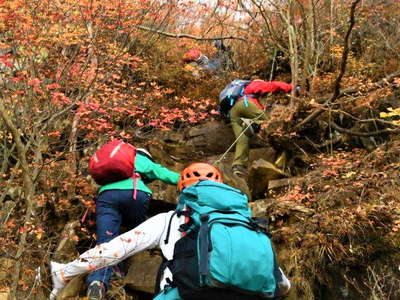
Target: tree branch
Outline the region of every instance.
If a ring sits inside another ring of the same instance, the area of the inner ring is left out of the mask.
[[[349,43],[349,39],[353,28],[355,24],[355,11],[356,7],[361,0],[356,0],[352,3],[350,11],[349,27],[346,34],[344,41],[344,48],[341,60],[340,69],[339,73],[334,83],[334,92],[330,100],[332,103],[338,97],[340,93],[341,81],[344,74],[346,70],[347,61],[349,52],[350,50]]]
[[[387,134],[400,133],[400,128],[394,129],[389,128],[377,131],[369,132],[363,132],[351,131],[353,130],[343,128],[338,125],[333,121],[330,121],[329,124],[333,128],[339,132],[342,133],[344,133],[355,136],[367,137],[371,136],[375,136],[383,134]]]
[[[18,129],[13,123],[1,101],[0,102],[0,116],[3,120],[5,125],[10,131],[12,135],[17,149],[18,157],[20,161],[22,170],[23,171],[24,181],[27,185],[26,189],[27,187],[32,187],[32,181],[30,177],[29,172],[30,172],[28,163],[26,157],[26,148],[22,141],[21,135]],[[26,190],[27,196],[33,194],[31,190]]]
[[[351,6],[350,13],[349,23],[349,27],[346,33],[344,41],[344,48],[341,60],[340,68],[339,73],[333,85],[333,93],[331,97],[325,102],[332,103],[341,96],[341,92],[340,94],[341,81],[344,75],[346,68],[348,56],[350,50],[349,43],[350,36],[353,28],[355,24],[355,13],[356,7],[361,0],[354,0]],[[305,124],[313,120],[321,114],[324,111],[322,110],[315,111],[300,123],[294,127],[295,130],[298,129]]]
[[[11,132],[17,149],[18,157],[22,170],[25,201],[27,207],[24,219],[24,229],[35,213],[35,209],[32,198],[33,198],[35,189],[34,184],[30,176],[30,171],[26,153],[26,145],[23,144],[20,131],[13,123],[5,108],[1,98],[0,105],[0,118],[4,120],[5,125],[9,130]],[[26,248],[27,244],[27,230],[24,230],[20,237],[17,252],[15,256],[16,261],[14,272],[12,276],[10,299],[17,299],[16,294],[17,294],[18,282],[20,275],[22,263],[20,259]]]
[[[298,124],[293,127],[293,130],[297,130],[299,129],[306,124],[310,122],[316,118],[326,110],[323,108],[318,108],[313,112],[309,115],[302,121]],[[379,87],[383,84],[386,84],[392,82],[395,78],[400,76],[400,71],[391,74],[386,77],[375,83],[374,84],[375,87]],[[339,93],[339,94],[336,99],[336,100],[344,96],[350,95],[358,92],[360,88],[352,86],[346,89]],[[323,98],[322,98],[316,101],[318,102],[323,102],[323,106],[331,102],[332,97],[327,98],[329,99]]]
[[[366,119],[360,119],[354,116],[347,112],[342,110],[335,109],[321,108],[332,113],[341,114],[342,114],[360,123],[367,123],[372,122],[376,123],[376,122],[387,125],[400,127],[400,125],[395,124],[390,121],[374,118]]]
[[[209,37],[200,37],[184,33],[173,33],[167,32],[149,27],[141,25],[137,25],[136,27],[142,30],[153,32],[167,37],[174,38],[186,38],[193,39],[198,41],[202,41],[219,40],[234,39],[244,41],[246,41],[246,39],[241,37],[229,36]]]

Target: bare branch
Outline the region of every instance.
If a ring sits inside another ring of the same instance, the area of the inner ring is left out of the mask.
[[[336,100],[341,97],[340,89],[341,85],[341,81],[344,75],[346,68],[348,55],[350,50],[349,43],[349,39],[353,28],[355,24],[355,11],[356,7],[361,0],[354,0],[351,6],[350,13],[349,23],[349,27],[346,33],[344,41],[344,48],[341,60],[340,68],[339,73],[333,85],[333,93],[331,97],[327,101],[328,103],[332,103]],[[300,123],[293,128],[298,129],[305,124],[311,121],[320,115],[324,111],[322,110],[315,111]]]
[[[153,32],[167,37],[174,38],[186,38],[193,39],[199,41],[221,40],[232,39],[246,41],[246,39],[241,37],[229,36],[209,37],[200,37],[184,33],[176,33],[178,34],[167,32],[149,27],[141,25],[137,25],[136,27],[142,30]]]
[[[346,70],[347,61],[349,52],[350,50],[349,43],[349,39],[353,28],[355,24],[355,11],[356,7],[361,0],[356,0],[352,3],[350,11],[349,27],[346,34],[344,41],[344,48],[341,61],[339,74],[338,75],[334,83],[334,92],[330,100],[332,102],[338,97],[340,93],[341,81],[344,74]]]
[[[316,118],[326,110],[323,108],[318,108],[297,125],[293,127],[293,130],[297,130],[299,129],[306,124],[310,122]],[[391,74],[386,77],[375,83],[374,82],[374,87],[381,87],[381,85],[391,83],[395,78],[400,76],[400,71],[396,72]],[[336,100],[344,96],[346,96],[359,92],[359,88],[354,86],[346,89],[339,93],[339,94],[335,100]],[[330,97],[322,104],[325,105],[331,102],[332,97]],[[324,101],[323,97],[316,102],[322,102]]]
[[[23,181],[24,195],[27,208],[24,219],[24,227],[31,219],[31,218],[35,213],[35,208],[32,199],[34,195],[35,187],[30,174],[29,164],[28,163],[26,153],[26,145],[23,144],[21,135],[19,130],[13,123],[4,106],[2,101],[0,101],[0,118],[4,120],[5,125],[12,134],[17,149],[18,157],[22,170],[23,177]],[[12,281],[10,299],[16,299],[17,290],[20,274],[22,263],[20,259],[26,248],[27,242],[27,232],[25,229],[20,238],[17,252],[15,256],[16,261],[14,272],[12,277]]]
[[[394,124],[393,122],[375,118],[365,119],[360,119],[345,111],[337,109],[335,109],[321,108],[332,113],[342,114],[360,123],[371,123],[369,122],[378,123],[376,122],[387,125],[400,127],[400,125]]]
[[[338,125],[333,121],[329,122],[330,126],[339,132],[355,136],[360,136],[364,137],[375,136],[385,134],[389,134],[400,133],[400,128],[393,129],[389,128],[384,129],[382,130],[370,132],[359,132],[348,129],[343,128]]]

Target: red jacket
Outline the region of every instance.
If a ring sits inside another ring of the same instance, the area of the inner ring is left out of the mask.
[[[263,96],[269,93],[276,93],[281,92],[288,93],[292,90],[293,86],[289,84],[282,81],[273,81],[253,80],[244,90],[244,95],[248,95],[247,99],[257,105],[258,108],[263,109],[265,108],[259,103],[258,98]],[[242,97],[239,101],[244,99],[246,97]]]

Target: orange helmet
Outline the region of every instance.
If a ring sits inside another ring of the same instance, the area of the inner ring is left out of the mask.
[[[179,193],[185,188],[201,180],[209,180],[222,183],[223,179],[222,175],[218,169],[212,165],[207,163],[193,163],[187,167],[181,172],[180,177],[178,183],[178,187]]]

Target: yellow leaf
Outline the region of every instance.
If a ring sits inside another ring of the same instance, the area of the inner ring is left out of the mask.
[[[349,178],[355,175],[357,173],[353,171],[351,171],[347,173],[342,175],[341,177],[344,178]]]
[[[387,118],[388,116],[388,114],[384,112],[380,112],[380,117],[383,118]]]

